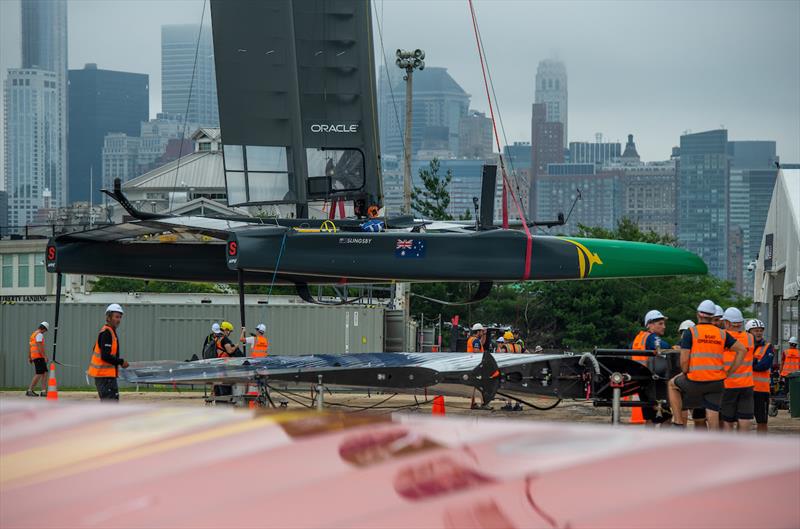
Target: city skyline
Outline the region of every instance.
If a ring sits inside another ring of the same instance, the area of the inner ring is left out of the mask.
[[[739,2],[726,4],[724,24],[720,24],[719,3],[570,3],[567,7],[550,2],[493,2],[491,7],[479,1],[476,6],[509,142],[529,140],[530,106],[534,98],[535,69],[539,61],[556,56],[566,64],[570,78],[570,117],[567,141],[591,141],[598,131],[609,141],[623,142],[629,132],[645,140],[638,145],[643,160],[666,159],[682,133],[726,127],[732,140],[768,139],[777,141],[778,155],[785,161],[800,161],[800,59],[800,4],[788,2]],[[160,33],[162,24],[199,24],[203,2],[199,0],[159,1],[157,9],[141,9],[155,2],[120,0],[111,4],[89,0],[69,0],[70,68],[79,68],[88,62],[96,62],[99,68],[150,74],[151,81],[151,118],[161,110]],[[400,2],[373,2],[376,58],[382,63],[377,23],[380,19],[387,56],[398,46],[426,48],[428,65],[445,67],[473,98],[472,109],[488,112],[467,9],[454,2],[429,2],[411,37],[402,22]],[[448,20],[448,38],[438,38],[442,18]],[[537,23],[536,31],[523,31],[524,24]],[[4,34],[12,17],[3,16]],[[5,15],[13,2],[2,2]],[[673,38],[679,28],[682,39]],[[577,7],[583,16],[574,18]]]

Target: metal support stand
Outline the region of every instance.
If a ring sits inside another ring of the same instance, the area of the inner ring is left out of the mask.
[[[610,377],[610,385],[612,388],[612,426],[618,426],[620,422],[621,402],[621,393],[625,382],[630,380],[630,375],[617,372],[613,372]]]
[[[239,297],[240,313],[241,325],[243,329],[246,327],[245,314],[245,303],[244,280],[244,273],[241,267],[238,271],[238,285]],[[247,342],[245,341],[242,345],[242,349],[244,356],[247,356],[246,351]]]
[[[55,310],[53,345],[53,356],[52,360],[55,364],[56,362],[57,344],[60,312],[60,305],[62,285],[62,274],[58,271],[56,279],[56,287]]]
[[[317,411],[323,411],[324,407],[324,387],[322,382],[323,380],[323,375],[319,374],[318,377],[318,383],[316,387],[316,407]]]

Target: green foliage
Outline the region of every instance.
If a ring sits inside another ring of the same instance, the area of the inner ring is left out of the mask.
[[[495,286],[489,297],[479,304],[467,306],[444,306],[412,297],[412,314],[424,313],[426,318],[435,318],[440,312],[446,321],[454,314],[460,314],[464,323],[475,322],[509,324],[520,328],[528,346],[583,351],[595,347],[628,347],[637,331],[642,328],[642,318],[648,310],[657,309],[669,317],[666,338],[673,345],[678,339],[677,326],[685,319],[695,319],[696,305],[704,299],[712,299],[723,307],[736,306],[743,309],[750,306],[751,300],[736,293],[731,282],[708,275],[700,276],[612,279],[585,281],[536,282]],[[672,245],[676,243],[674,238],[653,232],[643,232],[631,220],[623,219],[614,230],[581,226],[578,234],[585,237],[627,240]],[[462,284],[414,284],[413,293],[450,301],[466,301],[469,297]]]
[[[419,169],[419,175],[424,188],[413,186],[411,197],[412,201],[412,208],[424,218],[432,220],[452,220],[452,216],[447,213],[447,209],[450,203],[450,196],[448,187],[452,179],[452,174],[449,169],[443,177],[439,175],[440,164],[438,159],[434,158],[427,169]]]
[[[186,282],[148,281],[136,279],[109,277],[101,277],[92,285],[92,291],[97,292],[138,292],[161,293],[225,293],[225,289],[212,283]]]

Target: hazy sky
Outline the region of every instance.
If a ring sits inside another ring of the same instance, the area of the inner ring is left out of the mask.
[[[684,130],[699,131],[726,126],[731,140],[776,139],[782,161],[800,162],[800,0],[768,1],[585,1],[474,1],[509,141],[530,140],[530,115],[536,65],[542,59],[555,57],[565,61],[568,74],[570,141],[593,141],[595,132],[602,132],[607,140],[624,140],[628,133],[634,133],[640,154],[644,160],[666,159]],[[70,68],[81,68],[85,62],[95,62],[101,68],[149,73],[152,116],[160,109],[160,25],[199,22],[204,0],[68,0]],[[385,48],[391,62],[395,48],[424,48],[428,65],[447,67],[454,78],[472,97],[472,107],[484,111],[488,109],[466,0],[373,0],[374,16],[382,21]],[[380,43],[376,41],[376,53],[380,57]]]

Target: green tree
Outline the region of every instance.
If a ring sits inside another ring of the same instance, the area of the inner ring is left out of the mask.
[[[412,201],[412,208],[424,218],[432,220],[453,220],[452,216],[447,213],[447,209],[450,203],[450,196],[448,187],[452,179],[452,174],[449,169],[444,176],[439,176],[440,164],[438,159],[434,158],[427,169],[420,169],[418,173],[424,187],[413,186],[411,197]]]
[[[137,292],[160,293],[225,293],[225,289],[221,286],[210,283],[192,282],[147,281],[137,279],[110,277],[101,277],[92,284],[92,291],[97,292]]]

